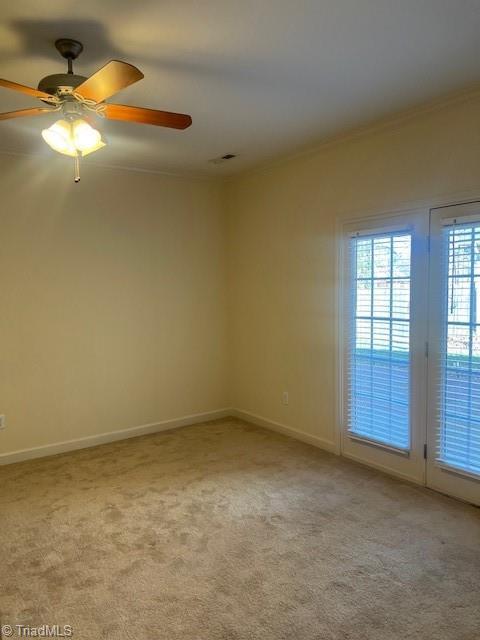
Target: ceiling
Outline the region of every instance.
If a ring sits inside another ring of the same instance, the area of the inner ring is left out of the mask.
[[[36,87],[42,76],[65,71],[65,65],[53,46],[55,39],[68,36],[82,41],[86,49],[75,66],[75,72],[88,76],[112,57],[130,62],[144,71],[145,79],[114,96],[114,102],[189,113],[193,119],[192,128],[182,131],[110,121],[100,123],[110,144],[84,162],[156,171],[192,174],[229,175],[314,144],[337,133],[480,81],[480,0],[138,0],[48,0],[3,0],[0,7],[0,77]],[[40,138],[40,130],[56,118],[42,117],[0,122],[0,151],[49,155],[51,151]],[[33,99],[0,89],[0,111],[34,105]],[[239,156],[219,166],[209,160],[229,152]]]

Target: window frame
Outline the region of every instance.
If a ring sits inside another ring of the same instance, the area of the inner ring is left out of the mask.
[[[427,321],[427,314],[418,309],[418,301],[426,298],[427,274],[427,249],[429,209],[423,207],[405,211],[345,219],[338,224],[339,249],[338,254],[338,278],[339,290],[337,303],[338,313],[338,421],[339,447],[341,455],[421,485],[425,483],[425,462],[423,453],[426,440],[426,356],[425,352]],[[413,328],[412,318],[415,313],[417,322],[410,336],[411,377],[410,392],[410,450],[398,449],[383,443],[368,439],[348,431],[348,359],[350,280],[349,241],[352,234],[367,235],[374,233],[408,232],[412,233],[411,292],[410,323]],[[415,289],[415,300],[413,300],[413,289]],[[415,285],[412,275],[415,271]]]

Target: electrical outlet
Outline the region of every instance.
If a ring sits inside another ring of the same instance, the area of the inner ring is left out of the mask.
[[[6,427],[6,416],[4,415],[0,415],[0,430],[5,429]]]
[[[289,403],[289,395],[288,391],[284,391],[282,394],[282,404],[284,405],[288,405]]]

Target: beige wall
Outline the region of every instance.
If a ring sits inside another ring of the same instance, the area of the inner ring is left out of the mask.
[[[0,412],[7,416],[7,429],[0,432],[0,454],[223,408],[227,405],[226,371],[225,228],[218,184],[95,167],[84,164],[81,184],[74,185],[69,161],[0,155],[1,206],[0,211]]]
[[[313,153],[284,162],[273,168],[237,178],[226,186],[225,198],[229,205],[230,266],[229,281],[229,301],[232,391],[233,406],[320,438],[327,444],[335,442],[335,298],[336,224],[339,218],[354,212],[375,212],[395,210],[409,201],[426,200],[432,202],[442,195],[474,191],[480,196],[480,99],[474,98],[417,116],[407,121],[325,147]],[[290,406],[281,405],[282,390],[289,390]]]
[[[480,98],[471,98],[323,148],[271,168],[239,177],[225,184],[95,167],[85,163],[81,185],[73,185],[70,164],[62,160],[0,155],[1,206],[0,211],[0,412],[7,415],[7,429],[0,432],[0,454],[234,406],[309,434],[331,444],[335,441],[336,226],[339,219],[352,213],[396,210],[415,200],[431,201],[468,192],[480,194]],[[291,395],[288,407],[280,402],[284,389]]]

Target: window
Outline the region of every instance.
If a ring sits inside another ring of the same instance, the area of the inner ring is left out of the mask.
[[[437,458],[443,464],[480,475],[480,329],[477,317],[480,291],[480,224],[446,224],[443,230],[443,303],[442,334],[440,353],[441,360],[439,382],[440,424],[437,443]]]
[[[348,397],[348,430],[352,435],[386,445],[395,449],[408,450],[410,446],[410,309],[411,233],[407,231],[373,233],[365,235],[356,234],[350,238],[350,269],[349,328],[347,361]]]

